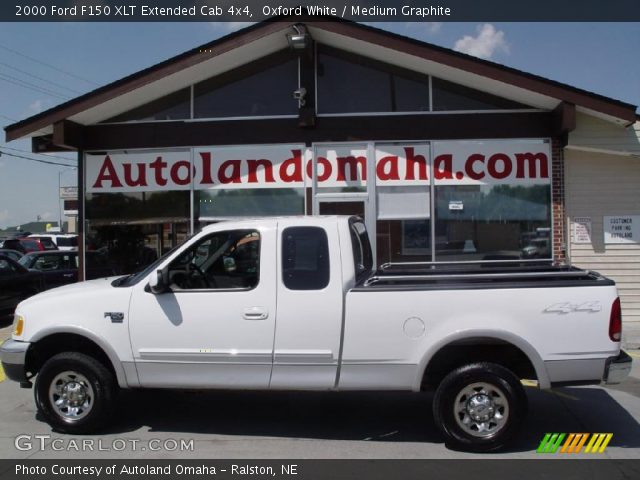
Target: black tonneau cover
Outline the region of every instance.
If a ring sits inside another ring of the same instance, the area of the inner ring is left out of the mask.
[[[555,266],[548,263],[517,263],[513,264],[494,263],[488,264],[385,264],[373,274],[359,283],[354,290],[407,290],[438,289],[539,288],[585,286],[611,286],[615,283],[596,272],[585,270],[571,266]]]

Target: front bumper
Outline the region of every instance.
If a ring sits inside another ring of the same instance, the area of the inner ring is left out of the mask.
[[[28,382],[25,366],[26,360],[26,356],[30,343],[18,341],[11,339],[7,339],[0,347],[0,358],[4,372],[9,379],[22,383]]]
[[[606,362],[603,381],[607,384],[617,384],[622,382],[630,373],[632,365],[632,359],[627,353],[621,350],[617,357],[610,357]]]

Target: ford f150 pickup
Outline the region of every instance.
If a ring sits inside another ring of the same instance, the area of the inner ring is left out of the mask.
[[[128,276],[90,281],[43,292],[17,305],[13,335],[0,349],[2,364],[8,377],[29,388],[35,375],[35,399],[38,409],[55,428],[70,433],[87,433],[103,427],[114,408],[118,388],[345,390],[435,390],[432,410],[449,446],[466,450],[489,451],[504,447],[517,431],[527,410],[527,397],[520,379],[533,379],[543,390],[557,385],[619,383],[631,370],[631,358],[620,349],[621,311],[614,282],[598,274],[571,267],[535,266],[481,268],[471,271],[446,266],[373,268],[372,255],[364,223],[357,217],[295,217],[240,220],[213,224],[139,273]]]

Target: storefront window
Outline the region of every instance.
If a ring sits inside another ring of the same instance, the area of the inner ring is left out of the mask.
[[[424,219],[402,220],[378,220],[376,226],[377,263],[380,265],[390,262],[431,262],[431,223],[429,217]]]
[[[422,75],[361,57],[325,47],[318,55],[317,79],[318,83],[318,113],[402,112],[429,111],[429,82],[427,76]]]
[[[220,218],[229,217],[258,216],[293,215],[304,215],[305,193],[303,188],[292,189],[284,188],[262,188],[260,189],[233,189],[201,190],[196,192],[195,199],[198,210],[196,217],[202,222],[213,221]]]
[[[131,274],[143,268],[167,251],[185,240],[189,232],[190,204],[188,191],[167,191],[162,192],[110,193],[99,193],[87,194],[85,205],[87,222],[86,247],[88,251],[99,251],[105,255],[109,265],[115,274]]]
[[[523,104],[483,92],[467,87],[432,77],[433,111],[459,111],[490,110],[524,109],[531,108]]]
[[[367,189],[367,162],[368,148],[366,144],[357,145],[341,144],[325,145],[317,146],[314,150],[317,193],[364,193]]]
[[[466,185],[462,186],[436,186],[435,191],[436,221],[435,226],[435,247],[436,261],[476,261],[538,259],[549,259],[552,255],[552,244],[550,224],[550,214],[551,206],[549,185],[514,186],[510,185]]]
[[[278,54],[253,64],[199,83],[194,86],[194,118],[210,118],[297,115],[298,111],[298,102],[294,99],[292,94],[298,87],[298,60],[287,55]]]
[[[430,198],[429,165],[430,148],[428,143],[407,144],[403,143],[391,143],[387,144],[377,144],[375,149],[376,161],[376,193],[377,217],[376,232],[378,264],[393,262],[431,261],[431,227],[430,218],[431,202]]]
[[[186,88],[126,112],[118,116],[107,119],[102,123],[111,123],[133,121],[148,121],[190,119],[190,89]]]

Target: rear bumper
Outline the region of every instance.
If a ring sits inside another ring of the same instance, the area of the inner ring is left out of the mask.
[[[630,373],[632,365],[632,359],[627,353],[621,350],[618,356],[608,358],[606,362],[603,380],[606,384],[617,384],[622,382]]]
[[[9,379],[19,382],[28,382],[25,366],[26,356],[30,343],[17,341],[8,338],[0,347],[0,358],[4,372]]]

